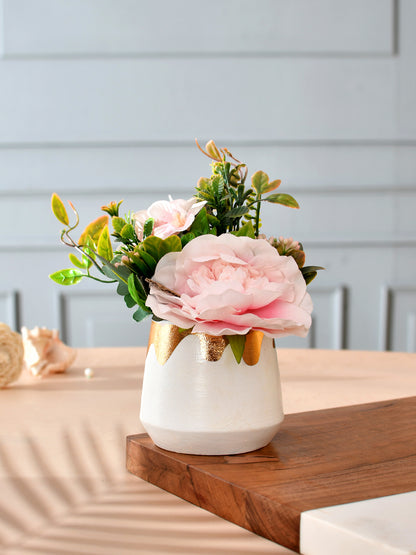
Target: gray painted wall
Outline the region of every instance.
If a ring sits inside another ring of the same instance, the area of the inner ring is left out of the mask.
[[[304,242],[308,263],[323,265],[328,269],[309,287],[315,303],[313,330],[307,339],[289,338],[279,342],[280,346],[416,351],[416,33],[416,1],[403,0],[151,0],[0,0],[0,319],[13,327],[42,325],[59,328],[65,340],[75,346],[146,344],[148,324],[134,324],[121,298],[115,295],[111,285],[106,288],[91,282],[64,289],[54,285],[46,275],[68,265],[67,253],[57,240],[60,226],[50,213],[49,200],[52,190],[75,203],[85,223],[99,215],[100,205],[123,198],[125,209],[138,210],[167,195],[188,198],[199,176],[210,173],[206,159],[194,148],[194,136],[203,141],[212,138],[248,163],[250,172],[260,169],[283,181],[282,189],[294,195],[302,206],[300,212],[274,206],[263,213],[264,233],[291,236]]]

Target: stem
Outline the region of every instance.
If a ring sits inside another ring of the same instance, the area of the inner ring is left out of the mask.
[[[256,204],[255,223],[255,237],[258,238],[259,232],[260,209],[261,197],[261,193],[257,193],[256,201],[257,205]]]
[[[101,268],[95,260],[95,259],[85,252],[84,251],[82,247],[81,247],[76,243],[74,241],[70,236],[69,234],[69,230],[65,231],[63,231],[61,235],[61,242],[67,246],[72,247],[83,255],[87,257],[94,265],[100,273],[104,273],[103,272]],[[70,241],[68,242],[64,240],[64,236]],[[92,279],[96,279],[98,278],[94,278]]]
[[[103,283],[115,283],[118,281],[116,280],[103,280],[94,276],[93,276],[89,274],[84,274],[84,277],[87,277],[96,281]]]

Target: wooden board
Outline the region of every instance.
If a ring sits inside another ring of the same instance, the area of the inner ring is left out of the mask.
[[[157,448],[146,434],[128,436],[127,441],[127,468],[132,473],[172,493],[245,528],[291,549],[299,551],[299,537],[300,515],[302,511],[416,490],[416,397],[287,415],[281,428],[271,443],[263,449],[241,455],[225,456],[202,456],[178,454]]]

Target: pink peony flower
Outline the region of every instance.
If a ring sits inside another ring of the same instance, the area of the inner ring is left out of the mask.
[[[207,333],[212,335],[245,334],[252,329],[259,330],[272,337],[291,335],[306,336],[311,323],[312,302],[303,277],[293,258],[280,255],[266,240],[225,234],[218,236],[202,235],[189,242],[181,252],[169,252],[159,261],[152,279],[177,295],[151,284],[147,304],[156,316],[184,328],[194,327],[193,331]]]
[[[133,217],[135,224],[135,231],[140,241],[143,241],[143,227],[146,220],[150,218],[154,218],[154,226],[152,234],[163,239],[180,232],[188,229],[192,224],[196,215],[204,205],[205,201],[199,202],[193,197],[188,200],[179,199],[173,200],[169,195],[169,201],[164,200],[155,202],[146,210],[142,210],[135,213]]]

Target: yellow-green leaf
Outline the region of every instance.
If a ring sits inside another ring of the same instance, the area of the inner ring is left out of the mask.
[[[55,216],[62,224],[67,225],[69,224],[69,220],[67,212],[63,203],[59,196],[54,192],[51,198],[51,205],[52,211]]]
[[[83,274],[80,270],[74,269],[64,269],[49,275],[52,280],[61,285],[70,286],[68,285],[73,285],[79,282],[85,274]]]
[[[280,186],[281,182],[281,180],[274,180],[268,184],[268,186],[263,192],[268,193],[266,192],[270,192],[276,189]]]
[[[252,177],[252,186],[256,191],[256,192],[261,194],[266,191],[269,185],[269,176],[264,172],[260,170],[259,169]]]
[[[82,261],[80,261],[73,253],[69,253],[69,258],[72,264],[78,268],[85,269],[89,268],[92,264],[92,262],[85,256],[82,257]]]
[[[86,238],[88,234],[96,245],[104,227],[108,225],[108,216],[104,215],[99,217],[95,220],[90,223],[84,230],[81,235],[79,239],[79,244],[83,246],[86,242]]]
[[[108,226],[107,224],[102,230],[98,240],[97,249],[97,253],[106,260],[111,261],[113,257],[113,253]]]
[[[94,243],[90,236],[87,234],[84,241],[84,249],[85,253],[95,260],[95,250],[94,252],[95,247]]]
[[[264,199],[265,201],[273,203],[281,204],[288,207],[295,208],[299,208],[299,205],[295,199],[291,195],[287,194],[273,194],[266,197]]]

